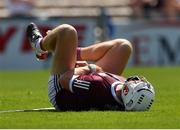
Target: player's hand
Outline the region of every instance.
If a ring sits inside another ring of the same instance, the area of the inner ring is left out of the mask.
[[[78,75],[87,74],[92,73],[96,73],[103,72],[102,68],[94,64],[90,64],[84,65],[86,64],[85,62],[83,66],[80,66],[75,68],[75,74]]]
[[[94,64],[89,64],[88,67],[89,68],[91,72],[97,72],[95,73],[103,72],[102,68]]]
[[[83,66],[81,67],[75,68],[74,71],[75,76],[76,75],[80,75],[89,74],[91,72],[89,68],[87,67],[89,66]]]

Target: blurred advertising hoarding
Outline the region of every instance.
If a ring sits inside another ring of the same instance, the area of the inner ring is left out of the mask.
[[[45,34],[46,36],[46,32],[61,24],[67,23],[72,25],[77,29],[79,42],[79,46],[87,46],[88,42],[90,44],[94,42],[95,41],[94,34],[95,23],[93,19],[87,19],[89,18],[78,20],[80,19],[76,19],[72,18],[74,19],[6,19],[0,20],[0,68],[1,70],[12,69],[38,69],[43,67],[45,63],[37,61],[29,43],[28,42],[26,35],[26,28],[29,23],[32,22],[36,23],[40,29],[44,36]]]
[[[39,69],[45,67],[47,62],[40,62],[36,60],[33,52],[27,40],[26,35],[26,26],[32,21],[36,23],[40,29],[44,36],[47,30],[50,30],[55,27],[61,24],[67,23],[73,25],[77,29],[79,41],[79,46],[85,46],[89,45],[93,43],[97,40],[94,34],[94,30],[96,26],[96,19],[90,18],[69,18],[63,19],[58,18],[54,19],[6,19],[0,20],[0,70],[15,69]],[[128,65],[176,65],[180,64],[180,23],[177,22],[169,23],[163,21],[161,22],[138,22],[134,21],[126,24],[119,23],[121,24],[116,24],[112,25],[108,34],[110,38],[125,38],[131,41],[133,45],[134,50]]]
[[[125,25],[116,25],[116,28],[114,38],[120,37],[121,38],[125,38],[131,41],[133,45],[134,49],[134,51],[129,63],[131,65],[146,65],[150,66],[157,65],[179,65],[180,63],[180,22],[178,21],[174,22],[156,21],[157,22],[149,21],[151,22],[148,21],[144,22],[136,22]]]

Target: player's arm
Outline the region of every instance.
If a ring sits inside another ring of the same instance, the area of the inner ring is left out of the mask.
[[[74,75],[81,75],[85,74],[83,75],[88,74],[94,72],[98,72],[96,73],[104,71],[102,69],[102,68],[94,64],[88,64],[84,66],[80,66],[74,69]]]
[[[102,72],[102,71],[101,67],[98,66],[93,64],[89,64],[89,65],[81,67],[76,68],[72,70],[70,70],[66,72],[62,75],[61,74],[60,79],[59,81],[61,85],[64,89],[70,90],[69,85],[69,83],[73,76],[75,76],[75,77],[80,75],[84,75],[94,72]]]

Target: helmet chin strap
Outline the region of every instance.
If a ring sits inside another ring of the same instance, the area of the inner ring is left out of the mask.
[[[115,92],[118,98],[118,99],[122,101],[121,94],[123,86],[123,84],[118,84],[115,89]]]
[[[123,86],[124,85],[120,82],[114,82],[111,87],[111,91],[114,98],[119,104],[124,106],[124,104],[122,100],[121,94],[121,90]]]

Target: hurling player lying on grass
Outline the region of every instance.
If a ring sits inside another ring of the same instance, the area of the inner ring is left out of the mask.
[[[45,60],[47,53],[53,53],[53,58],[51,72],[48,83],[48,94],[50,101],[54,107],[58,110],[88,110],[93,108],[101,110],[110,109],[132,111],[142,111],[149,110],[154,100],[155,94],[153,87],[144,77],[134,76],[127,78],[122,77],[121,75],[128,61],[130,55],[132,51],[132,47],[130,42],[124,39],[117,39],[96,44],[87,47],[77,48],[78,41],[76,29],[70,25],[66,24],[61,25],[50,31],[49,31],[44,38],[37,27],[34,23],[30,23],[27,28],[27,35],[33,49],[38,59]],[[90,64],[82,61],[93,61],[95,64]]]

